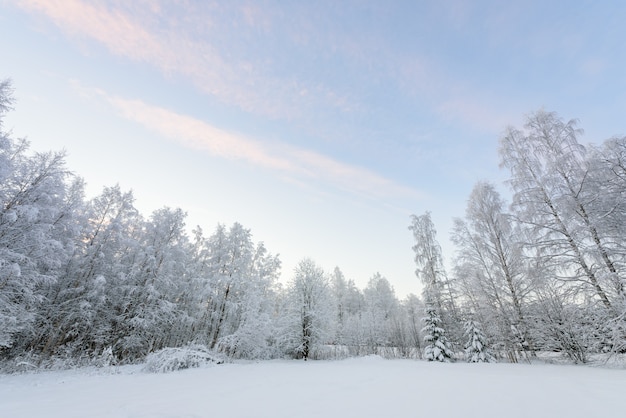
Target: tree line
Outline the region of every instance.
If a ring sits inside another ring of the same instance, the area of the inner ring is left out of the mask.
[[[592,353],[623,353],[626,349],[626,137],[613,137],[596,146],[583,146],[579,141],[582,131],[575,120],[565,121],[555,113],[542,110],[528,116],[522,130],[510,126],[499,140],[500,165],[510,171],[508,182],[513,200],[508,205],[491,183],[482,181],[476,183],[469,197],[464,218],[455,219],[451,235],[456,250],[451,275],[446,274],[429,213],[413,217],[410,228],[414,233],[417,273],[424,286],[423,300],[449,336],[441,345],[446,348],[465,341],[465,348],[475,354],[477,344],[486,355],[491,351],[508,360],[531,359],[540,351],[559,352],[579,363],[587,362]],[[473,343],[480,334],[480,344]],[[440,353],[440,359],[451,357]]]
[[[451,235],[457,251],[448,274],[429,212],[411,218],[417,276],[423,285],[422,295],[398,299],[389,280],[376,272],[361,290],[337,268],[328,273],[307,257],[300,262],[287,283],[279,282],[280,260],[240,224],[219,225],[208,235],[200,227],[187,231],[185,211],[164,207],[146,217],[135,208],[133,194],[117,186],[105,187],[97,197],[85,198],[83,180],[66,168],[64,152],[32,152],[26,139],[16,139],[3,129],[2,118],[13,106],[10,81],[0,82],[0,361],[44,365],[55,359],[82,364],[107,359],[121,364],[142,361],[147,355],[164,348],[200,344],[233,358],[261,359],[289,356],[297,358],[334,358],[370,354],[446,361],[461,355],[469,361],[532,359],[540,350],[562,352],[578,363],[587,361],[590,354],[623,352],[626,348],[624,271],[625,267],[626,138],[612,138],[600,146],[582,147],[574,121],[564,122],[556,114],[541,111],[531,115],[522,131],[510,127],[500,140],[501,165],[511,171],[512,204],[507,205],[491,183],[478,182],[468,200],[466,216],[455,220]]]
[[[280,259],[254,240],[250,230],[237,223],[227,226],[220,224],[208,235],[200,227],[187,231],[185,211],[164,207],[144,217],[135,207],[133,194],[117,186],[105,187],[99,195],[86,200],[83,180],[66,168],[64,152],[32,152],[26,139],[16,139],[2,129],[2,118],[12,107],[11,82],[0,83],[0,310],[0,360],[45,364],[55,359],[69,362],[87,362],[108,356],[118,363],[134,363],[163,348],[200,344],[235,358],[270,358],[288,355],[301,358],[342,357],[389,350],[390,355],[409,355],[419,341],[420,300],[413,295],[400,302],[388,280],[376,273],[363,291],[346,278],[339,268],[327,273],[310,259],[303,259],[286,285],[279,281]]]

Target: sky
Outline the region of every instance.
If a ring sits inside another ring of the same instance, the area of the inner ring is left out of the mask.
[[[97,196],[103,187],[117,184],[135,194],[137,208],[145,215],[164,206],[186,210],[189,230],[199,224],[208,236],[220,224],[240,223],[282,260],[282,280],[289,280],[298,262],[308,256],[329,272],[337,266],[362,289],[377,271],[390,281],[399,297],[420,291],[413,260],[410,215],[431,212],[448,267],[455,253],[448,239],[453,217],[463,217],[467,198],[477,180],[491,180],[506,197],[506,172],[499,168],[498,141],[507,125],[522,127],[525,115],[543,108],[577,120],[585,132],[582,143],[598,143],[614,135],[626,135],[626,25],[626,2],[618,1],[323,1],[69,0],[0,0],[0,79],[11,78],[16,102],[4,125],[18,137],[27,136],[34,151],[67,150],[67,166],[87,181],[87,197]]]

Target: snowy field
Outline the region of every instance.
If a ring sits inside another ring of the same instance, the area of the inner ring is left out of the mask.
[[[626,408],[626,370],[575,366],[511,364],[445,364],[406,360],[384,360],[376,356],[338,361],[279,361],[227,364],[162,374],[148,374],[135,367],[48,372],[17,375],[0,375],[0,418],[34,417],[271,417],[482,417],[622,417]]]

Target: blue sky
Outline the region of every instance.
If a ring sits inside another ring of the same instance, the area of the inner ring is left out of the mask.
[[[448,262],[454,253],[447,239],[452,217],[463,216],[466,199],[476,181],[486,179],[501,185],[507,174],[498,168],[497,143],[506,125],[521,126],[525,114],[543,107],[567,118],[578,118],[586,133],[583,141],[596,142],[625,133],[626,95],[625,2],[465,1],[160,1],[0,0],[0,78],[12,78],[17,102],[5,125],[18,136],[28,136],[34,150],[67,149],[69,167],[87,180],[90,197],[115,182],[135,192],[137,207],[145,214],[164,205],[186,209],[190,228],[198,224],[209,234],[217,223],[241,222],[274,253],[280,253],[286,280],[301,257],[311,257],[329,272],[337,265],[362,287],[376,271],[389,279],[400,296],[421,291],[414,273],[408,215],[431,211]]]

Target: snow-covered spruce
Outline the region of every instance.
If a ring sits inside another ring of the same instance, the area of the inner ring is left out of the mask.
[[[425,344],[424,353],[424,358],[429,361],[449,362],[454,359],[454,354],[445,335],[445,330],[440,326],[441,320],[435,308],[430,306],[426,308],[426,314],[427,316],[422,319],[426,325],[421,331],[425,333],[424,340]]]
[[[494,356],[492,355],[488,345],[487,339],[483,332],[480,324],[474,320],[469,320],[464,324],[465,334],[468,339],[465,345],[466,360],[471,363],[482,362],[494,362],[495,360]]]

